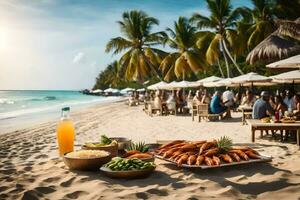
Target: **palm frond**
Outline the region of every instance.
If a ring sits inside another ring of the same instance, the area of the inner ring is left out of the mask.
[[[221,35],[220,34],[216,34],[214,38],[211,42],[207,50],[206,55],[207,62],[212,65],[213,64],[218,60],[220,56],[219,49],[219,42],[221,38]]]
[[[107,43],[106,47],[105,52],[108,52],[107,53],[114,50],[113,54],[117,54],[131,47],[132,45],[132,43],[124,38],[120,37],[115,37],[117,38],[113,38]]]

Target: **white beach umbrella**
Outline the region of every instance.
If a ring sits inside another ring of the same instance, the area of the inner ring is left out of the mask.
[[[136,90],[139,92],[144,92],[145,90],[145,88],[141,88]]]
[[[167,83],[163,81],[156,83],[147,87],[147,89],[151,90],[155,90],[162,89],[160,88],[164,86],[167,85]]]
[[[97,90],[93,90],[92,93],[97,94],[98,93],[102,93],[104,91],[100,89],[95,89]]]
[[[205,87],[217,87],[217,82],[219,81],[214,81],[216,82],[204,82],[202,85]]]
[[[183,81],[179,81],[181,82],[175,82],[171,84],[175,87],[173,88],[186,88],[193,87],[195,84],[195,82]]]
[[[107,88],[109,89],[105,89],[104,92],[107,93],[111,93],[113,90],[113,88]]]
[[[124,88],[126,89],[122,89],[120,92],[123,94],[125,94],[129,92],[136,90],[132,88]]]
[[[289,58],[272,63],[267,65],[268,68],[277,69],[300,69],[300,53],[299,55],[293,56]]]
[[[112,91],[110,92],[115,93],[120,93],[120,90],[116,89],[112,89]]]
[[[197,81],[197,83],[200,85],[198,86],[205,84],[203,83],[207,83],[219,81],[223,79],[223,78],[218,77],[214,76],[210,76],[210,77],[205,78]]]
[[[256,73],[252,72],[242,75],[239,76],[231,79],[232,82],[238,84],[246,84],[248,83],[253,84],[259,82],[269,82],[273,79],[272,78],[260,75]]]
[[[223,86],[230,87],[238,87],[239,85],[240,84],[236,84],[232,82],[232,78],[226,78],[222,80],[216,82],[216,86],[219,87],[225,87]]]
[[[279,74],[271,77],[273,80],[273,82],[280,83],[300,83],[300,70],[293,70],[295,71],[291,71]]]

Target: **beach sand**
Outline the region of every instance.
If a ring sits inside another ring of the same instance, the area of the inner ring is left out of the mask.
[[[142,110],[142,106],[136,107],[129,107],[121,103],[113,103],[98,106],[79,111],[72,115],[76,128],[76,148],[87,141],[98,141],[101,134],[105,134],[109,136],[124,136],[136,141],[156,142],[156,140],[166,140],[181,139],[194,140],[218,138],[224,135],[231,137],[235,143],[242,143],[253,146],[260,152],[273,157],[273,161],[269,163],[264,163],[230,167],[222,169],[200,170],[192,170],[180,169],[163,161],[155,160],[158,165],[156,172],[146,179],[134,180],[119,180],[107,178],[99,172],[87,172],[69,171],[57,154],[56,135],[56,122],[49,122],[25,129],[13,132],[0,136],[0,199],[137,199],[250,199],[254,198],[261,199],[300,199],[300,152],[297,145],[289,143],[283,143],[267,138],[257,139],[255,144],[251,143],[249,126],[242,126],[239,114],[234,114],[233,120],[220,122],[192,122],[191,117],[176,116],[159,116],[149,117]]]

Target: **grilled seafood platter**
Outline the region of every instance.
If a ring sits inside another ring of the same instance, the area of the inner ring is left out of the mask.
[[[261,159],[261,156],[258,152],[251,148],[246,146],[233,146],[232,140],[225,136],[218,140],[206,141],[207,140],[190,142],[182,140],[176,140],[161,146],[155,150],[156,155],[161,158],[171,161],[181,167],[184,164],[190,166],[204,166],[202,165],[211,166],[218,166],[224,163],[234,163],[243,161],[247,161]]]

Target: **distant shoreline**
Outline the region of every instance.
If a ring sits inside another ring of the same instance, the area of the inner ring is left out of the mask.
[[[58,121],[60,117],[60,113],[56,111],[56,112],[51,111],[53,112],[43,113],[33,113],[32,115],[16,117],[9,117],[4,119],[0,119],[0,136],[4,135],[23,129],[31,128],[31,127],[50,122]],[[122,97],[118,97],[118,98],[110,100],[111,101],[101,101],[95,102],[88,104],[84,104],[77,106],[71,107],[71,115],[76,114],[79,112],[95,107],[107,105],[113,103],[125,101],[126,98]]]

